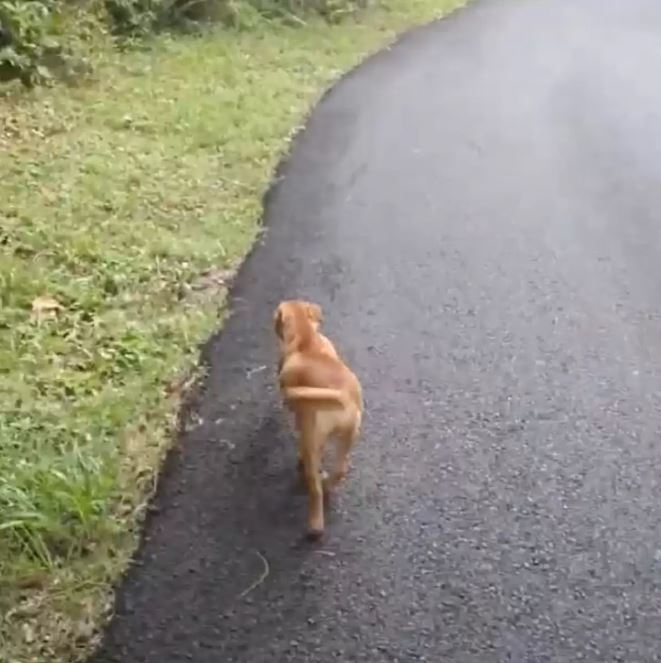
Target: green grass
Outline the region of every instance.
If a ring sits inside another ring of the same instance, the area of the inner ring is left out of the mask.
[[[147,50],[119,53],[106,44],[96,55],[96,81],[79,87],[9,93],[0,98],[0,444],[0,616],[0,660],[14,663],[70,661],[87,653],[111,607],[111,587],[127,565],[136,542],[140,521],[170,439],[178,399],[168,387],[195,366],[198,345],[221,323],[225,292],[221,286],[199,291],[193,287],[209,269],[221,276],[240,262],[258,233],[262,195],[292,133],[322,90],[339,75],[404,28],[430,19],[462,3],[458,0],[389,0],[385,6],[334,27],[315,19],[297,27],[260,24],[245,32],[216,31],[205,36],[156,40]],[[33,301],[47,295],[63,307],[52,315],[32,315]]]

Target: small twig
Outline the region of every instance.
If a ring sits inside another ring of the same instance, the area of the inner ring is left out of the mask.
[[[218,175],[215,175],[216,178],[225,183],[252,191],[255,187],[239,180],[234,179]]]
[[[326,550],[316,550],[315,553],[318,554],[330,557],[335,557],[336,555],[334,552]]]
[[[240,594],[239,597],[240,599],[246,596],[264,582],[264,581],[268,576],[270,572],[270,568],[267,560],[259,551],[255,551],[260,558],[264,566],[263,571],[259,578]]]
[[[288,18],[299,25],[304,27],[307,26],[307,22],[305,21],[300,17],[293,13],[288,14]]]
[[[250,379],[253,375],[261,372],[265,370],[267,367],[266,365],[262,365],[248,370],[246,376]]]

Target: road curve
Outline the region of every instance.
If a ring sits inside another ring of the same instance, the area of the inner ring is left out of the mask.
[[[205,349],[211,371],[192,425],[169,460],[142,550],[119,595],[117,610],[96,663],[414,662],[448,663],[617,661],[643,663],[661,659],[661,5],[657,0],[483,0],[434,25],[417,30],[346,78],[318,105],[266,205],[268,233],[241,269],[232,297],[233,317]],[[271,313],[279,299],[301,295],[324,305],[327,329],[364,382],[368,413],[350,478],[334,506],[325,540],[315,545],[303,541],[305,501],[296,484],[295,447],[275,391]]]

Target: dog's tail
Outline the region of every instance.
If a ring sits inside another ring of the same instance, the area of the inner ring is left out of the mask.
[[[289,387],[285,389],[283,393],[285,400],[290,401],[314,401],[321,404],[326,404],[347,406],[347,397],[341,390],[329,388],[307,387],[303,386],[301,387]]]

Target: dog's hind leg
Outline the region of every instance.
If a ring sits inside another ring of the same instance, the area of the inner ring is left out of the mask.
[[[303,436],[299,436],[299,444],[297,452],[297,470],[301,481],[306,485],[306,474],[304,460],[304,453],[303,449],[304,445],[303,440]],[[323,481],[327,478],[327,473],[322,469],[321,464],[322,450],[320,451],[319,472]]]
[[[324,440],[315,429],[314,420],[305,423],[301,430],[301,445],[300,450],[302,455],[303,467],[308,493],[309,502],[308,531],[310,538],[319,538],[324,532],[324,514],[323,491],[321,468],[321,462]]]
[[[324,484],[324,488],[329,491],[335,488],[338,484],[344,480],[349,470],[349,454],[359,435],[359,425],[357,424],[338,435],[337,446],[337,450],[336,467],[334,471]]]

